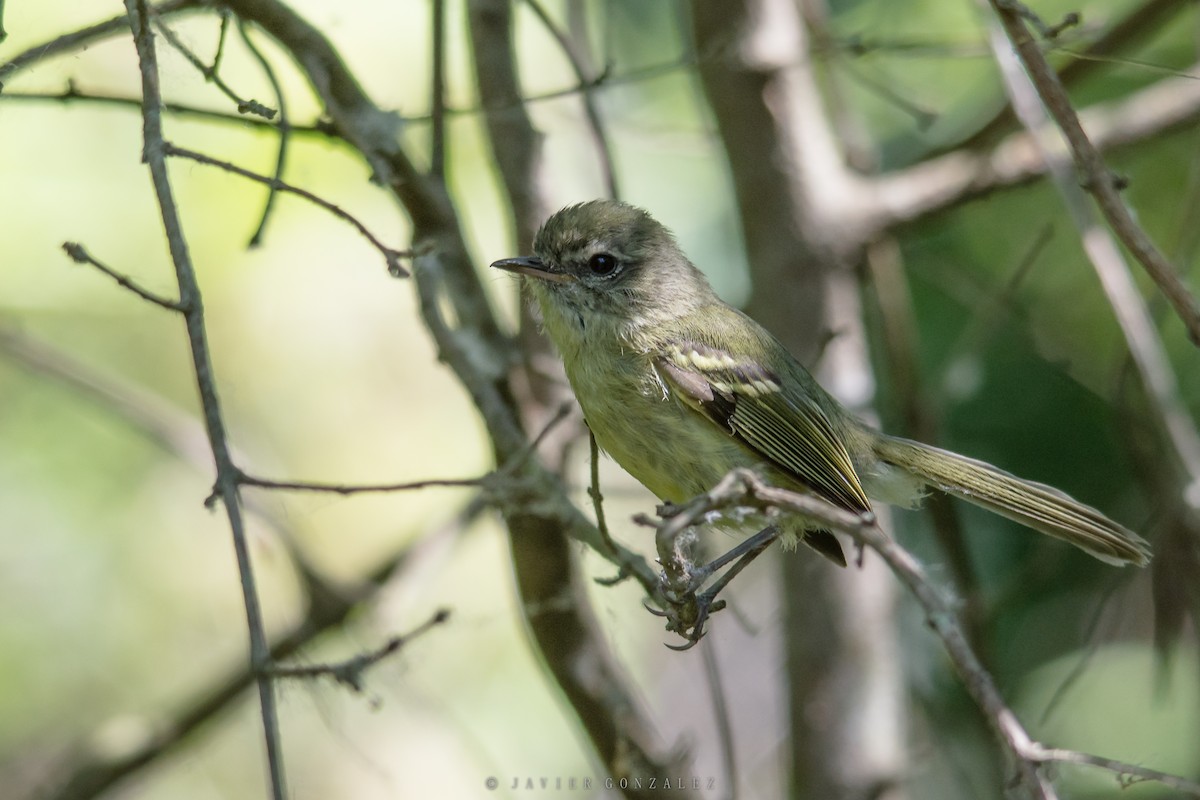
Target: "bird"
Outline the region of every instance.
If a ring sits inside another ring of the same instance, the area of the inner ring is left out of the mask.
[[[912,508],[931,489],[947,493],[1073,545],[1111,565],[1147,565],[1152,553],[1147,542],[1134,532],[1050,485],[1026,480],[983,461],[877,430],[835,400],[775,337],[746,314],[721,300],[701,271],[685,255],[671,231],[643,209],[618,200],[599,199],[567,206],[551,215],[535,234],[532,255],[500,259],[491,267],[523,276],[540,311],[541,325],[561,357],[569,383],[598,446],[662,501],[679,505],[709,490],[734,468],[750,469],[770,485],[816,495],[834,506],[859,514],[872,515],[872,501]],[[840,544],[830,532],[802,519],[786,519],[777,525],[785,546],[801,541],[841,565],[846,563]]]

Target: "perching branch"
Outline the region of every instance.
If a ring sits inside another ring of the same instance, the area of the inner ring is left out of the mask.
[[[739,508],[749,508],[765,514],[780,512],[794,514],[814,524],[848,536],[878,554],[921,607],[930,628],[935,632],[969,694],[988,720],[998,741],[1012,758],[1016,781],[1030,796],[1044,800],[1058,798],[1052,783],[1040,770],[1044,764],[1054,762],[1085,764],[1109,771],[1123,784],[1132,779],[1158,782],[1195,797],[1200,797],[1200,784],[1167,773],[1084,753],[1047,747],[1031,738],[1014,712],[1008,706],[989,672],[980,663],[961,628],[954,602],[932,581],[915,557],[886,534],[868,517],[857,515],[810,495],[769,486],[751,471],[738,468],[727,475],[713,489],[681,506],[665,508],[657,533],[661,539],[703,521],[711,512]]]

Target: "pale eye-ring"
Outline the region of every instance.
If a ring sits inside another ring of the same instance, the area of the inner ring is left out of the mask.
[[[610,254],[606,253],[596,253],[589,258],[588,267],[594,275],[605,276],[612,274],[616,269],[618,265],[618,260]]]

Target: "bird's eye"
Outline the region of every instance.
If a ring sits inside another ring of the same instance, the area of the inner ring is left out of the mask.
[[[596,253],[589,258],[588,267],[594,275],[605,276],[612,274],[616,269],[618,265],[617,259],[613,256],[607,253]]]

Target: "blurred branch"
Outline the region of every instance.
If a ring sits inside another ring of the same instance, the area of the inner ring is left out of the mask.
[[[556,24],[539,0],[525,0],[525,4],[532,10],[547,31],[558,44],[580,86],[579,92],[589,131],[595,144],[608,197],[620,198],[617,172],[615,166],[611,146],[604,121],[598,110],[593,91],[603,84],[607,70],[595,76],[590,76],[586,56],[567,33]]]
[[[238,565],[249,633],[251,667],[256,674],[272,793],[275,800],[284,800],[286,794],[281,742],[273,679],[264,672],[271,658],[242,516],[237,484],[238,470],[231,458],[217,392],[205,326],[205,319],[199,288],[169,182],[161,118],[161,99],[157,61],[148,5],[145,0],[125,0],[140,67],[143,96],[143,160],[150,170],[179,287],[179,302],[187,331],[205,421],[216,469],[216,492],[220,495],[228,518]]]
[[[385,245],[362,223],[355,217],[336,205],[308,191],[275,178],[267,177],[238,166],[230,162],[220,160],[204,154],[176,146],[164,141],[163,148],[165,155],[190,159],[199,163],[214,167],[266,185],[272,189],[294,194],[328,211],[337,217],[349,223],[384,256],[390,274],[396,277],[408,277],[409,273],[400,263],[401,259],[412,257],[411,251],[394,249]]]
[[[446,609],[439,609],[431,618],[408,633],[393,636],[382,646],[372,651],[362,653],[340,662],[323,664],[300,665],[296,666],[284,665],[273,666],[270,671],[277,677],[307,679],[328,676],[359,694],[364,690],[365,672],[374,665],[397,652],[411,641],[448,620],[451,612]]]
[[[431,39],[432,45],[431,96],[430,100],[431,120],[430,175],[437,180],[444,181],[446,176],[446,151],[447,145],[446,122],[446,59],[445,0],[432,0],[432,22]]]
[[[1189,477],[1183,493],[1190,505],[1200,508],[1200,434],[1179,395],[1177,380],[1154,324],[1119,247],[1107,230],[1098,225],[1091,208],[1064,159],[1051,153],[1036,135],[1041,156],[1079,234],[1082,247],[1098,276],[1146,390],[1154,417],[1165,434],[1164,438]],[[1016,114],[1029,132],[1047,134],[1045,111],[1034,90],[1035,86],[1021,69],[1002,33],[993,26],[992,47]]]
[[[714,641],[710,639],[708,643],[700,649],[705,669],[705,678],[709,691],[720,750],[721,767],[723,772],[724,800],[734,800],[737,796],[738,774],[732,727]]]
[[[3,325],[0,329],[0,353],[36,376],[50,378],[81,394],[98,407],[120,418],[162,450],[200,470],[208,470],[211,454],[208,450],[205,433],[192,416],[185,414],[144,389],[103,373],[42,342]]]
[[[150,728],[157,733],[139,746],[116,757],[99,753],[75,754],[74,763],[61,765],[55,771],[56,785],[39,791],[25,800],[93,800],[121,781],[176,750],[203,726],[228,709],[256,679],[256,673],[247,665],[213,681],[206,689],[196,692],[192,701],[163,721],[156,721]],[[296,656],[321,635],[342,627],[357,610],[374,599],[390,576],[403,570],[423,546],[446,535],[457,536],[486,506],[478,501],[469,504],[457,518],[441,530],[422,537],[418,546],[407,546],[383,561],[357,585],[311,597],[304,619],[277,637],[270,648],[272,664]]]
[[[971,199],[1000,189],[1028,183],[1044,176],[1047,168],[1036,147],[1036,137],[1025,131],[1012,134],[987,151],[955,151],[872,179],[871,194],[855,214],[855,224],[862,226],[864,239],[906,223],[913,222]],[[1084,108],[1079,115],[1095,146],[1106,151],[1141,143],[1194,123],[1200,116],[1200,82],[1189,78],[1173,77],[1163,79],[1121,99]]]
[[[1184,324],[1193,343],[1200,348],[1200,306],[1182,281],[1175,268],[1136,222],[1120,194],[1120,181],[1107,168],[1098,150],[1087,136],[1065,90],[1027,29],[1025,20],[1012,0],[989,0],[1008,38],[1015,48],[1046,109],[1054,119],[1067,141],[1080,179],[1088,192],[1092,194],[1115,235],[1131,252],[1162,291]]]

